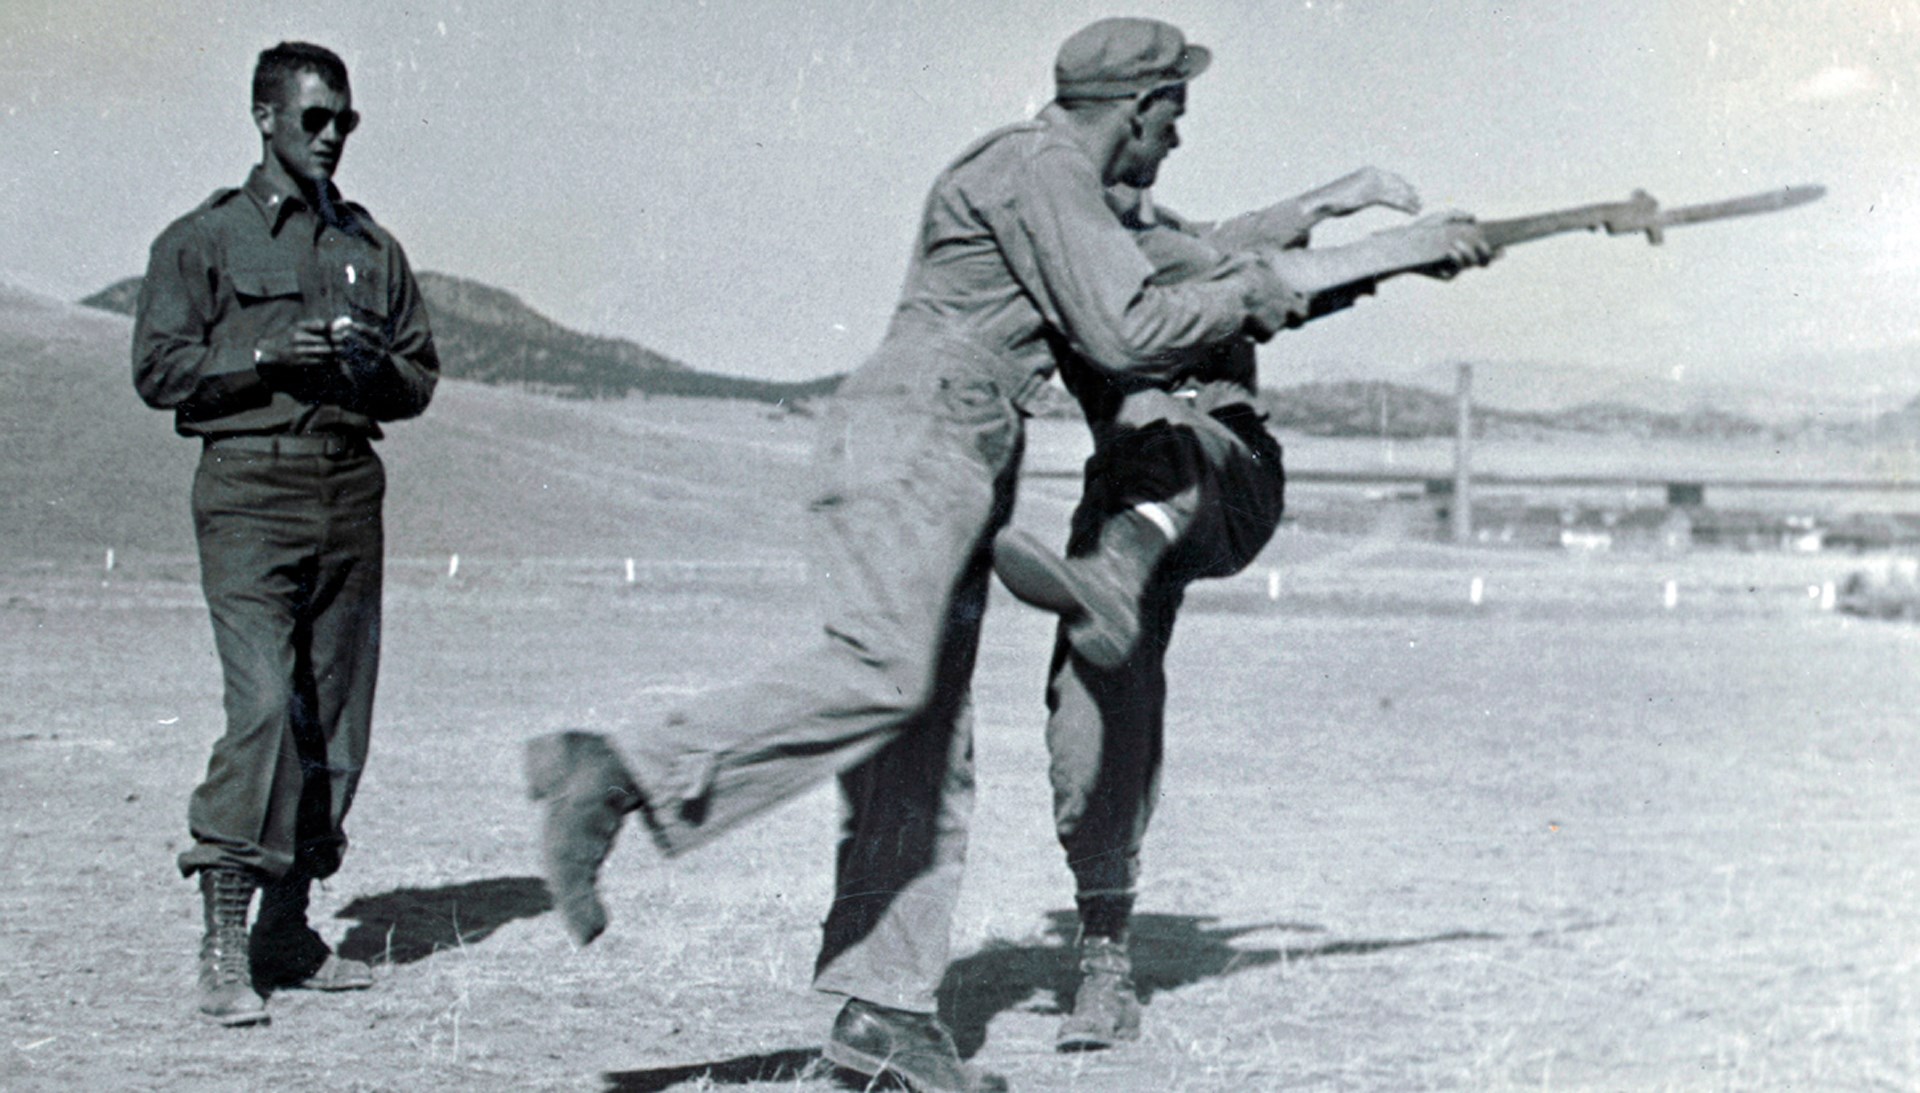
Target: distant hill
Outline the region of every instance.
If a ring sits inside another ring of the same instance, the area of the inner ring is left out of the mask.
[[[814,423],[743,399],[566,399],[455,379],[443,381],[423,418],[393,424],[379,450],[389,466],[387,541],[393,557],[550,558],[654,559],[797,560]],[[173,433],[171,415],[144,407],[131,385],[128,318],[15,288],[0,282],[0,557],[12,560],[103,556],[112,547],[123,560],[156,553],[190,557],[194,549],[188,495],[200,446]]]
[[[133,391],[128,351],[129,325],[126,319],[0,284],[0,415],[0,557],[43,558],[84,551],[99,559],[106,549],[165,542],[178,552],[192,550],[186,494],[198,451],[172,432],[170,416],[147,409]]]
[[[785,383],[704,373],[628,340],[584,334],[556,323],[504,290],[455,276],[423,271],[420,276],[447,376],[571,397],[618,397],[633,393],[742,399],[793,406],[834,391],[842,375],[801,383]],[[1475,364],[1475,430],[1486,435],[1531,435],[1560,432],[1668,439],[1724,439],[1791,436],[1813,429],[1862,434],[1876,427],[1901,433],[1920,432],[1920,406],[1885,415],[1883,422],[1837,425],[1785,419],[1778,411],[1761,421],[1702,403],[1681,412],[1649,408],[1671,400],[1646,397],[1660,385],[1604,376],[1598,369],[1560,369],[1536,362],[1485,362]],[[1328,369],[1313,381],[1262,392],[1262,404],[1276,427],[1315,436],[1416,438],[1450,436],[1454,427],[1452,364],[1435,364],[1404,384],[1341,376],[1363,366],[1356,362]],[[140,282],[133,277],[80,301],[87,306],[130,315]],[[1034,408],[1039,417],[1077,418],[1078,406],[1056,385],[1047,389]],[[1596,396],[1569,405],[1580,391]]]
[[[1743,419],[1782,431],[1864,435],[1874,420],[1920,391],[1920,341],[1913,345],[1861,351],[1838,347],[1829,354],[1696,364],[1677,359],[1660,366],[1511,358],[1474,360],[1473,390],[1476,404],[1516,411],[1551,414],[1595,406],[1645,409],[1683,424],[1696,415],[1705,435],[1714,435]],[[1327,357],[1308,361],[1287,360],[1282,375],[1291,383],[1386,382],[1451,395],[1459,362],[1443,360],[1394,369],[1364,358]]]
[[[1392,383],[1345,380],[1316,382],[1263,391],[1261,401],[1273,427],[1319,436],[1378,437],[1401,439],[1451,436],[1455,426],[1454,395],[1418,386]],[[1706,408],[1682,413],[1665,413],[1622,403],[1590,403],[1556,411],[1518,411],[1476,404],[1473,415],[1476,432],[1492,435],[1531,435],[1552,432],[1619,435],[1646,438],[1728,439],[1784,435],[1782,429]]]
[[[600,398],[637,394],[745,399],[763,402],[793,404],[832,393],[843,377],[836,375],[791,384],[701,372],[628,340],[584,334],[556,323],[505,290],[446,274],[422,272],[419,277],[446,376],[573,397]],[[79,302],[85,306],[127,315],[132,314],[141,281],[136,277],[117,282]]]
[[[1900,408],[1883,413],[1874,419],[1871,428],[1875,435],[1905,439],[1920,439],[1920,397],[1917,397]]]

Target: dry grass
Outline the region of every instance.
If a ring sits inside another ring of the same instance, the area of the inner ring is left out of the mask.
[[[1150,855],[1140,950],[1149,1025],[1140,1046],[1087,1057],[1052,1053],[1070,892],[1050,835],[1039,729],[1045,622],[1002,601],[991,614],[978,685],[982,790],[976,842],[946,1005],[964,1046],[1026,1090],[1902,1089],[1920,1080],[1919,932],[1915,632],[1817,611],[1803,589],[1826,576],[1821,562],[1778,558],[1570,559],[1355,544],[1287,532],[1269,557],[1286,575],[1282,599],[1269,601],[1264,569],[1196,591],[1174,653],[1170,768]],[[383,962],[379,989],[362,996],[276,995],[270,1028],[215,1033],[188,1019],[197,901],[171,870],[184,800],[217,727],[217,679],[190,565],[152,558],[103,576],[73,567],[13,567],[0,578],[0,791],[6,795],[2,1084],[11,1089],[833,1089],[812,1054],[832,1009],[805,989],[827,885],[835,802],[823,791],[690,861],[662,868],[639,839],[623,842],[607,874],[615,926],[594,948],[574,952],[545,913],[516,766],[521,739],[548,726],[645,720],[804,636],[808,605],[789,556],[756,564],[656,567],[635,587],[600,565],[472,562],[451,582],[438,562],[396,563],[376,752],[354,820],[355,853],[318,906],[335,941]],[[1486,577],[1486,603],[1465,604],[1468,576]],[[1667,579],[1684,587],[1679,608],[1660,605]]]
[[[1911,625],[1819,612],[1818,589],[1853,568],[1849,560],[1711,555],[1671,560],[1456,551],[1392,535],[1419,521],[1389,506],[1346,521],[1370,538],[1287,530],[1248,575],[1194,590],[1173,654],[1169,762],[1140,921],[1146,1038],[1126,1051],[1063,1057],[1052,1052],[1071,892],[1051,834],[1040,727],[1048,622],[1000,600],[989,617],[977,682],[981,802],[945,1006],[966,1049],[1028,1091],[1912,1089],[1920,1085],[1920,717],[1920,636]],[[805,637],[811,615],[795,549],[808,423],[693,399],[584,405],[448,383],[428,417],[393,430],[387,642],[373,756],[351,824],[355,851],[315,907],[324,930],[348,952],[380,961],[378,989],[356,996],[276,995],[268,1028],[215,1032],[190,1019],[198,898],[173,870],[187,797],[219,727],[219,680],[191,559],[184,498],[192,451],[126,389],[124,321],[0,296],[0,572],[0,1088],[11,1090],[829,1090],[814,1053],[832,1009],[805,987],[825,905],[836,802],[824,791],[670,869],[630,837],[606,874],[614,928],[590,950],[574,951],[546,913],[518,771],[521,741],[548,727],[647,722]],[[1652,451],[1603,439],[1584,445],[1482,449],[1485,468],[1635,472],[1764,467],[1811,475],[1910,474],[1912,451]],[[1311,440],[1289,454],[1320,467],[1445,462],[1436,452]],[[1085,453],[1084,430],[1053,422],[1035,430],[1029,462],[1059,472]],[[1076,482],[1031,482],[1019,518],[1056,536]],[[1339,499],[1298,490],[1302,526],[1330,526]]]

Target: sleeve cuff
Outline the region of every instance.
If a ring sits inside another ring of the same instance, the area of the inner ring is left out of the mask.
[[[1250,331],[1258,340],[1265,341],[1281,330],[1301,325],[1309,315],[1309,300],[1305,295],[1292,288],[1264,262],[1255,260],[1248,263],[1242,271],[1248,285],[1244,295]]]

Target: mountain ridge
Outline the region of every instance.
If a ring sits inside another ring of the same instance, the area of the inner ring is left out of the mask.
[[[554,321],[507,290],[455,275],[423,270],[418,278],[429,309],[446,376],[574,398],[617,398],[632,394],[747,399],[796,409],[837,389],[844,372],[805,381],[760,380],[701,371],[629,339],[584,333]],[[1652,394],[1672,389],[1653,377],[1609,375],[1598,369],[1576,369],[1556,385],[1542,382],[1556,370],[1542,361],[1475,362],[1475,431],[1501,436],[1563,432],[1649,438],[1785,438],[1804,435],[1854,437],[1920,437],[1920,397],[1886,411],[1861,416],[1782,413],[1782,395],[1757,391],[1747,400],[1775,411],[1761,416],[1728,409],[1697,392],[1687,410],[1654,410]],[[1359,363],[1334,363],[1299,370],[1313,379],[1263,388],[1259,401],[1276,427],[1312,435],[1409,438],[1451,435],[1456,421],[1450,382],[1458,363],[1431,364],[1400,380],[1361,378]],[[125,278],[78,302],[83,306],[131,315],[141,278]],[[1073,417],[1080,411],[1065,392],[1050,386],[1035,409],[1040,416]],[[1553,405],[1572,392],[1596,396]]]
[[[604,399],[567,398],[454,378],[441,382],[426,415],[391,425],[378,450],[389,466],[387,538],[392,558],[463,553],[474,558],[579,557],[660,559],[693,556],[712,561],[795,557],[804,510],[789,500],[805,495],[814,421],[740,398]],[[131,383],[128,318],[12,286],[0,281],[0,485],[0,558],[12,562],[74,557],[191,557],[193,538],[189,493],[202,445],[174,434],[172,416],[144,406]]]
[[[734,398],[777,404],[798,404],[833,392],[843,377],[837,374],[806,381],[787,382],[738,377],[698,370],[628,339],[583,333],[554,321],[507,290],[450,274],[422,270],[416,277],[428,309],[445,376],[576,398],[622,397],[628,394]],[[82,306],[131,316],[142,278],[124,278],[79,301]]]

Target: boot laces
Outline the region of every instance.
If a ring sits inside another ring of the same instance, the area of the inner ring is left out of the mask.
[[[248,958],[249,942],[246,917],[254,889],[245,879],[216,874],[213,884],[213,904],[215,921],[203,944],[203,955],[211,958],[209,966],[217,981],[223,985],[247,981],[250,977]]]
[[[1088,938],[1081,943],[1080,969],[1087,976],[1113,977],[1124,981],[1130,980],[1132,968],[1130,956],[1126,945],[1122,942],[1101,938]]]

